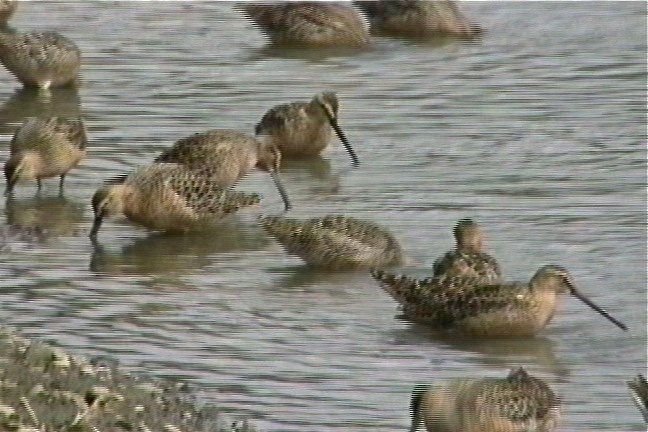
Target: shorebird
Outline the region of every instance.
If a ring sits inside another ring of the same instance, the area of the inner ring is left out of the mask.
[[[340,215],[328,215],[321,218],[313,218],[302,221],[280,217],[266,216],[259,218],[263,228],[281,244],[288,254],[297,255],[309,265],[323,268],[334,269],[369,268],[377,266],[391,266],[401,264],[404,260],[403,252],[397,240],[384,228],[372,222]]]
[[[73,84],[79,76],[81,53],[76,44],[69,39],[55,32],[46,32],[10,33],[0,33],[0,63],[26,87],[36,87],[44,89],[69,85]]]
[[[212,181],[222,187],[231,187],[250,171],[256,167],[270,174],[282,198],[286,210],[291,208],[288,196],[280,180],[279,173],[281,161],[281,152],[277,147],[271,144],[264,144],[247,134],[231,130],[211,130],[195,134],[179,140],[169,149],[156,158],[154,162],[179,163],[193,169],[203,169],[211,174]]]
[[[643,375],[640,374],[635,377],[633,381],[626,382],[630,390],[633,400],[639,409],[643,417],[644,421],[648,424],[648,382]]]
[[[15,11],[18,5],[18,0],[0,0],[0,29],[7,24],[8,21],[11,17]]]
[[[6,193],[10,193],[16,183],[20,180],[36,180],[40,191],[42,178],[60,176],[59,188],[62,190],[66,174],[82,160],[86,153],[87,137],[85,126],[80,118],[68,119],[53,117],[46,118],[29,118],[16,130],[10,143],[10,156],[4,166],[4,172],[7,183]]]
[[[274,145],[280,149],[284,157],[302,157],[319,155],[329,144],[333,129],[349,154],[354,166],[359,165],[359,160],[338,123],[338,116],[339,104],[335,92],[325,91],[314,96],[310,102],[296,102],[278,105],[267,111],[255,128],[257,138],[268,145]]]
[[[431,386],[418,386],[413,390],[410,405],[412,422],[409,432],[416,432],[420,424],[424,424],[427,431],[433,432],[550,432],[555,430],[559,422],[561,413],[560,400],[545,382],[528,374],[523,368],[512,369],[506,378],[455,379],[441,385]]]
[[[482,33],[482,28],[478,25],[469,21],[459,10],[454,1],[444,0],[381,0],[379,1],[354,1],[355,5],[365,12],[369,20],[371,32],[375,34],[416,37],[445,36],[454,36],[464,38],[472,38]]]
[[[486,284],[499,282],[501,278],[501,272],[497,260],[483,251],[484,236],[479,226],[471,219],[460,219],[454,227],[453,232],[456,242],[456,249],[448,252],[436,260],[433,266],[434,277],[443,276],[475,278],[479,279],[480,283]]]
[[[404,315],[413,321],[427,323],[440,328],[480,336],[529,336],[538,333],[550,322],[556,312],[558,301],[558,294],[568,293],[579,299],[623,330],[628,330],[625,325],[611,316],[578,291],[572,278],[566,269],[555,265],[547,265],[539,269],[528,283],[501,283],[486,285],[480,284],[478,279],[445,277],[429,278],[421,280],[404,276],[389,274],[379,270],[372,270],[370,275],[380,283],[381,287],[401,305]]]
[[[184,232],[212,224],[242,208],[260,203],[259,195],[231,191],[215,184],[208,173],[202,173],[177,164],[157,163],[142,167],[124,177],[103,186],[96,191],[92,199],[93,210],[95,215],[90,237],[95,239],[104,218],[122,214],[132,221],[151,229],[170,232]]]
[[[271,4],[247,3],[239,3],[237,7],[243,11],[270,39],[272,44],[280,46],[342,47],[361,47],[367,45],[370,40],[368,25],[364,19],[352,6],[337,2],[311,2],[291,1]]]

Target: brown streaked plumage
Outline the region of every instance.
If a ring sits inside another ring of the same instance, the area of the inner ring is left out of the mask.
[[[340,127],[338,121],[339,102],[335,92],[325,91],[314,96],[310,102],[296,102],[278,105],[272,108],[266,112],[255,128],[255,133],[258,139],[265,143],[278,147],[284,157],[306,157],[319,155],[329,144],[332,132],[334,130],[350,156],[354,165],[358,165],[359,161],[354,151]]]
[[[0,0],[0,29],[7,24],[8,21],[14,13],[18,5],[18,0]]]
[[[0,33],[0,63],[26,87],[36,87],[46,89],[52,87],[58,87],[74,84],[78,78],[81,62],[81,52],[73,41],[55,32],[46,32],[10,33]]]
[[[627,384],[630,390],[632,398],[636,405],[640,411],[646,424],[648,424],[648,382],[642,374],[638,374],[632,381],[628,381]]]
[[[551,320],[556,312],[559,294],[568,293],[579,299],[622,329],[627,330],[626,326],[611,316],[584,296],[577,290],[570,274],[564,268],[554,265],[547,265],[539,269],[527,284],[514,282],[483,285],[476,279],[445,277],[430,278],[421,280],[404,276],[389,274],[379,270],[371,270],[372,277],[378,281],[382,288],[400,304],[405,316],[414,321],[427,323],[439,328],[480,336],[531,336],[541,331]]]
[[[377,34],[413,37],[452,36],[464,38],[472,38],[484,32],[480,26],[468,20],[459,10],[454,1],[446,0],[374,0],[372,1],[354,1],[354,4],[364,11],[369,19],[372,33]]]
[[[162,163],[156,163],[139,168],[130,174],[98,189],[91,200],[95,217],[90,236],[95,238],[104,218],[123,214],[132,221],[153,230],[172,232],[184,232],[198,229],[211,225],[245,207],[260,203],[259,195],[232,191],[227,188],[222,188],[212,181],[210,174],[190,169],[182,165]]]
[[[272,44],[279,46],[338,47],[359,47],[366,46],[370,40],[368,25],[362,16],[351,5],[340,2],[313,2],[291,1],[289,2],[242,3],[237,5],[269,38]]]
[[[415,387],[412,393],[410,408],[412,421],[410,432],[416,432],[420,424],[424,424],[426,430],[430,432],[550,432],[556,430],[561,414],[561,404],[559,399],[545,382],[528,374],[523,368],[512,369],[505,378],[497,378],[455,379],[440,385]]]
[[[462,219],[458,221],[453,230],[456,243],[456,249],[448,252],[436,260],[433,266],[433,273],[435,277],[443,276],[475,278],[479,279],[480,283],[486,284],[499,282],[501,278],[501,273],[500,268],[496,259],[483,251],[484,245],[484,236],[480,227],[471,219]]]
[[[17,182],[21,180],[36,180],[40,190],[42,178],[60,176],[59,186],[62,190],[65,175],[81,161],[86,154],[87,134],[83,122],[80,118],[68,119],[53,117],[46,118],[28,118],[15,132],[10,145],[10,156],[4,166],[4,172],[7,183],[6,193],[10,193]]]
[[[403,252],[397,240],[384,228],[372,222],[341,215],[328,215],[324,217],[301,220],[267,216],[259,218],[263,228],[279,242],[289,254],[297,255],[308,264],[313,266],[330,269],[340,269],[369,268],[377,266],[391,266],[401,264],[404,260]]]
[[[232,130],[218,130],[214,129],[192,135],[179,140],[171,147],[156,158],[154,162],[180,163],[194,169],[201,169],[210,173],[213,181],[221,187],[231,187],[254,168],[269,172],[284,202],[286,211],[291,207],[287,194],[280,181],[279,172],[281,161],[281,152],[277,147],[271,144],[264,144],[247,134]]]

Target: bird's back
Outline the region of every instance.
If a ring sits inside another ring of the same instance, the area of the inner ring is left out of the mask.
[[[455,250],[448,252],[436,260],[433,266],[433,272],[434,276],[464,277],[478,280],[480,284],[488,284],[500,282],[501,278],[501,271],[498,263],[496,259],[488,254],[481,252],[464,252]]]
[[[87,145],[88,140],[85,126],[83,122],[80,118],[75,118],[69,119],[57,117],[51,117],[47,118],[28,118],[16,131],[10,145],[11,153],[28,150],[33,150],[41,152],[44,154],[62,152],[75,152],[84,151]]]

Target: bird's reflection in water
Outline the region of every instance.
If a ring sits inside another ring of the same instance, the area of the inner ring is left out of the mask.
[[[477,354],[481,362],[486,365],[508,368],[515,364],[523,366],[529,364],[535,364],[546,369],[550,373],[559,378],[563,378],[569,375],[570,369],[555,356],[555,343],[550,338],[542,336],[519,338],[489,338],[469,337],[441,331],[423,324],[409,323],[408,328],[400,330],[394,332],[393,344],[413,344],[418,345],[430,342],[443,348]]]
[[[365,52],[372,48],[364,47],[318,47],[316,50],[311,47],[289,46],[265,45],[259,48],[250,50],[250,54],[247,61],[251,62],[262,61],[268,59],[277,59],[300,60],[316,64],[323,63],[335,58],[352,57]]]
[[[117,251],[110,250],[101,243],[101,239],[94,242],[90,265],[90,270],[95,273],[105,275],[129,275],[174,276],[187,274],[189,270],[203,267],[212,263],[218,259],[215,255],[258,250],[263,249],[270,241],[259,226],[234,222],[228,222],[208,231],[182,234],[153,233],[143,238],[139,238]]]
[[[34,236],[42,242],[52,238],[83,235],[85,231],[81,227],[86,206],[83,202],[70,201],[62,196],[53,197],[49,196],[43,197],[39,196],[19,200],[10,195],[5,202],[5,213],[7,225],[15,232],[20,232]]]
[[[367,270],[343,270],[335,271],[324,269],[320,269],[305,264],[277,268],[267,270],[271,275],[276,274],[281,275],[273,282],[273,290],[278,291],[300,289],[307,291],[316,291],[321,292],[325,286],[330,286],[338,295],[340,292],[340,285],[344,285],[353,284],[354,278],[358,278],[359,281],[366,281],[367,274]]]
[[[74,86],[69,88],[57,88],[45,90],[41,90],[32,88],[18,88],[0,107],[0,133],[13,134],[17,126],[21,124],[27,117],[45,117],[54,116],[66,118],[75,118],[81,116],[81,102],[78,91]]]
[[[304,188],[304,194],[326,196],[339,193],[340,185],[339,173],[333,173],[330,161],[321,157],[313,157],[315,158],[291,159],[286,159],[282,160],[281,171],[282,177],[286,178],[285,182],[291,184],[290,189],[300,188]]]

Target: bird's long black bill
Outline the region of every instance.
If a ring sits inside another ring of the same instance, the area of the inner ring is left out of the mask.
[[[90,232],[89,237],[92,238],[96,238],[98,232],[100,228],[103,221],[103,217],[101,216],[96,216],[94,219],[93,225]]]
[[[284,203],[285,209],[287,211],[292,208],[288,195],[286,191],[281,182],[279,175],[276,171],[272,171],[270,174]]]
[[[351,146],[348,140],[339,125],[337,119],[328,114],[327,111],[327,116],[332,127],[340,140],[343,144],[351,159],[354,166],[359,166],[360,162],[354,150]]]
[[[574,289],[571,290],[572,295],[580,300],[598,313],[606,318],[618,327],[625,331],[629,330],[626,325],[610,315],[610,314],[583,295],[579,292]]]

